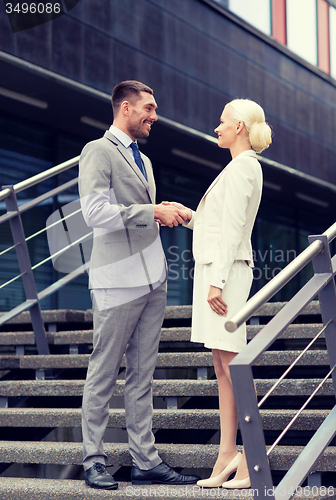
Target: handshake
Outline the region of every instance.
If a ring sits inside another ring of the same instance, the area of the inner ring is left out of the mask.
[[[154,219],[162,226],[166,226],[170,227],[177,226],[185,222],[189,222],[192,217],[192,213],[191,209],[187,208],[183,204],[175,202],[165,202],[165,201],[160,204],[154,206]]]

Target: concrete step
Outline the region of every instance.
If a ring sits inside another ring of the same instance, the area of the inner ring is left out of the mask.
[[[279,339],[287,339],[291,340],[296,339],[310,339],[316,336],[324,326],[320,323],[313,323],[311,324],[291,324],[279,337]],[[162,328],[160,341],[167,342],[182,341],[186,342],[190,341],[191,328],[187,327],[174,327],[170,328]],[[256,336],[261,331],[265,325],[247,325],[247,339],[250,340]],[[324,338],[324,334],[323,332],[319,338]],[[0,335],[0,345],[1,343],[1,333]],[[60,343],[57,339],[57,343]]]
[[[88,330],[79,330],[52,332],[47,332],[47,340],[50,345],[71,345],[92,344],[93,331],[90,329]],[[281,334],[280,339],[312,339],[322,328],[322,324],[295,324],[290,326]],[[0,345],[4,346],[35,345],[34,332],[0,332]],[[162,328],[160,342],[189,342],[191,329],[188,327],[173,327],[171,328]],[[247,325],[247,338],[250,340],[263,329],[263,325]],[[320,338],[325,338],[323,333]]]
[[[19,381],[2,381],[0,385],[0,397],[45,396],[82,396],[84,383],[84,380],[21,380]],[[172,379],[168,380],[153,380],[153,395],[156,396],[166,397],[217,396],[217,380],[185,380]],[[278,396],[308,396],[320,384],[321,379],[284,379],[275,390],[273,395]],[[258,396],[264,395],[275,383],[278,379],[256,379],[255,383]],[[318,395],[329,396],[334,396],[332,380],[328,379],[318,392]],[[117,380],[114,396],[122,396],[124,393],[124,380]]]
[[[85,323],[86,321],[85,315],[86,311],[81,310],[59,309],[57,310],[48,310],[42,311],[42,319],[46,325],[58,323]],[[7,324],[14,325],[31,324],[31,319],[29,311],[26,311],[21,313],[17,316],[6,323]],[[0,319],[5,313],[0,313]]]
[[[0,477],[0,498],[7,500],[91,500],[102,499],[123,500],[126,498],[142,498],[146,499],[151,498],[166,500],[170,500],[178,498],[182,500],[189,500],[192,498],[226,498],[232,500],[254,500],[260,495],[250,490],[232,490],[216,489],[206,490],[201,488],[196,485],[180,486],[165,486],[161,485],[143,486],[134,486],[130,483],[123,482],[119,482],[118,490],[110,491],[88,489],[82,480],[33,479],[32,478]],[[327,499],[335,498],[336,490],[332,487],[317,491],[315,486],[313,490],[307,487],[302,490],[298,489],[298,493],[293,498],[296,500],[316,500],[324,498]]]
[[[42,311],[42,318],[47,327],[49,324],[79,323],[92,323],[92,310],[64,310],[58,309],[60,310],[46,310]],[[191,317],[192,305],[186,306],[167,306],[165,312],[165,319],[190,319]],[[15,317],[6,323],[12,325],[20,325],[31,324],[31,319],[29,311],[25,311]],[[6,313],[0,313],[0,319],[4,314]]]
[[[322,330],[323,326],[321,323],[313,323],[309,324],[293,324],[288,326],[281,334],[278,338],[281,339],[295,340],[296,339],[312,339]],[[247,337],[249,341],[256,336],[262,329],[266,325],[247,325]],[[324,338],[324,333],[322,333],[319,338]]]
[[[64,369],[87,368],[90,355],[86,354],[73,355],[67,354],[65,355],[25,355],[21,356],[11,355],[4,355],[0,356],[0,369],[47,369],[51,368],[60,369]],[[213,360],[212,353],[208,351],[206,352],[185,352],[181,353],[171,352],[158,354],[156,368],[190,368],[213,367]],[[256,361],[255,366],[285,366],[289,365],[297,358],[301,351],[267,351]],[[329,366],[328,354],[326,350],[312,350],[305,353],[296,365],[301,366]],[[123,357],[120,367],[125,367],[125,358]]]
[[[42,311],[42,317],[46,325],[58,323],[88,323],[92,322],[92,310],[83,311],[81,310],[68,310],[48,310]],[[165,312],[165,320],[176,319],[190,319],[191,317],[192,305],[188,305],[186,306],[167,306]],[[254,317],[271,317],[278,313],[286,303],[281,302],[269,302],[256,311]],[[30,313],[25,311],[9,321],[8,324],[15,325],[30,324],[31,322]],[[319,301],[312,301],[299,315],[319,315],[320,313]],[[0,319],[4,314],[6,313],[0,313]]]
[[[55,332],[46,332],[49,345],[67,345],[92,344],[92,329],[87,330],[75,330]],[[33,331],[19,332],[0,332],[0,345],[4,346],[35,345],[35,339]]]
[[[81,409],[51,408],[0,408],[0,427],[81,427]],[[186,410],[161,409],[153,411],[153,429],[219,429],[219,410],[202,409]],[[264,430],[282,430],[296,415],[296,410],[260,410]],[[294,423],[290,430],[317,430],[331,410],[304,410]],[[110,409],[108,425],[109,428],[125,428],[125,414],[124,409]]]
[[[70,464],[81,465],[82,461],[82,443],[39,441],[0,441],[0,463],[25,463],[66,465]],[[195,468],[212,468],[218,455],[218,445],[184,444],[156,444],[157,448],[162,459],[167,461],[172,467]],[[272,470],[288,470],[304,448],[297,446],[277,446],[273,451],[269,459]],[[107,466],[130,466],[132,462],[127,443],[104,443],[104,451],[107,456]],[[314,471],[336,471],[336,447],[330,445],[314,467]]]

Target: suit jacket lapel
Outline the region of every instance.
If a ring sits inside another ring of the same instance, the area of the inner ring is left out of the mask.
[[[149,193],[151,200],[153,204],[155,203],[155,199],[156,191],[155,182],[154,178],[153,171],[148,158],[140,152],[147,175],[148,181],[147,181],[143,178],[145,182],[145,185]],[[142,173],[141,176],[143,177]]]
[[[224,174],[226,166],[218,175],[211,184],[208,188],[207,190],[203,196],[201,200],[202,201],[209,192],[218,182],[222,175]]]
[[[124,146],[110,131],[106,131],[104,136],[116,146],[119,153],[133,170],[144,185],[149,195],[151,200],[153,201],[153,194],[154,187],[149,184],[139,169],[134,160],[131,159]],[[151,177],[148,172],[149,168],[146,165],[145,160],[144,163],[148,179],[150,180]]]
[[[226,169],[231,162],[235,160],[231,160],[227,166],[222,170],[214,180],[207,190],[203,196],[201,200],[201,202],[204,198],[209,192],[217,183],[221,177],[221,176],[225,174]],[[246,156],[256,157],[256,153],[253,151],[247,150],[240,154],[244,154]]]

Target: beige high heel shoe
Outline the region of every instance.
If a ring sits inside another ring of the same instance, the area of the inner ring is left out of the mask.
[[[198,481],[196,485],[207,488],[220,487],[224,481],[226,481],[231,474],[236,471],[238,467],[241,460],[242,456],[239,451],[236,456],[219,475]]]
[[[251,484],[250,477],[248,476],[247,478],[240,480],[238,480],[234,478],[233,479],[229,481],[223,482],[222,487],[226,489],[245,489],[250,488]]]

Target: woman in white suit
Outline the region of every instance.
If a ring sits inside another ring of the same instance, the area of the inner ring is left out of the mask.
[[[218,147],[230,149],[232,160],[208,188],[196,211],[190,213],[191,221],[184,224],[193,230],[193,254],[195,260],[191,341],[200,342],[212,350],[215,370],[218,383],[221,432],[219,454],[210,478],[201,480],[197,484],[204,487],[247,488],[251,485],[245,455],[237,452],[236,437],[238,420],[228,363],[246,346],[246,328],[245,324],[233,333],[226,332],[224,325],[227,320],[243,307],[248,297],[253,279],[253,262],[251,242],[251,234],[260,202],[262,189],[262,171],[255,152],[260,152],[271,144],[271,129],[266,123],[263,109],[255,102],[245,99],[236,99],[225,106],[219,125],[215,130],[218,135]],[[234,479],[227,481],[230,475],[236,471]]]

